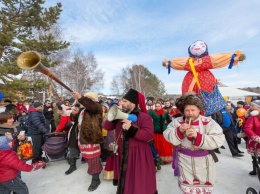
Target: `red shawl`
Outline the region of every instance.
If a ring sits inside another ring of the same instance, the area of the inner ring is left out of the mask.
[[[156,102],[155,105],[156,107],[156,104],[160,104],[161,107],[158,111],[156,108],[155,106],[154,112],[158,115],[163,115],[165,112],[163,108],[161,103],[160,102]]]

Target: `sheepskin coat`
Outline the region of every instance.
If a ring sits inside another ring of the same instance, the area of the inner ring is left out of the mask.
[[[104,142],[104,139],[102,135],[102,121],[103,119],[102,114],[103,112],[101,104],[98,103],[87,97],[82,97],[77,101],[85,107],[83,119],[80,128],[80,143],[83,144],[99,144]]]

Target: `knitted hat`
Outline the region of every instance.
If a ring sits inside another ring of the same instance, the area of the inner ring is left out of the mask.
[[[56,105],[59,110],[62,110],[62,106],[61,108],[62,102],[57,102]]]
[[[242,101],[239,101],[236,103],[244,106],[246,104]]]
[[[25,110],[21,110],[20,113],[27,113],[27,111]]]
[[[109,109],[109,107],[107,103],[105,102],[104,101],[101,105],[108,109]]]
[[[10,145],[7,144],[12,140],[8,137],[6,136],[0,136],[0,150],[7,150],[11,149]]]
[[[70,104],[72,104],[76,101],[75,100],[74,98],[70,98],[69,101]]]
[[[12,103],[12,101],[8,99],[4,100],[5,104],[7,101],[8,103]]]
[[[84,97],[87,97],[92,99],[93,101],[98,102],[98,94],[94,92],[88,92],[84,94]]]
[[[34,102],[33,105],[34,108],[36,108],[40,106],[43,106],[43,103],[39,102]]]
[[[250,103],[253,104],[259,107],[260,109],[260,100],[255,100]]]
[[[140,108],[142,112],[148,113],[147,112],[147,111],[145,103],[145,98],[143,94],[131,88],[123,97],[125,99],[137,105],[139,105]]]

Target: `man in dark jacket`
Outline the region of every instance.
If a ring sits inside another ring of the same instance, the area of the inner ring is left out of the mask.
[[[29,108],[28,114],[29,112],[28,125],[28,130],[31,135],[32,140],[33,144],[33,158],[32,163],[38,162],[43,160],[45,158],[42,158],[42,150],[41,148],[44,143],[44,137],[43,137],[46,132],[48,132],[48,129],[45,122],[45,118],[42,112],[43,112],[43,104],[40,102],[34,102],[33,107]]]
[[[233,133],[233,129],[235,126],[233,119],[231,114],[223,108],[223,109],[211,115],[212,119],[213,119],[222,127],[224,135],[230,150],[233,157],[242,157],[244,156],[241,154],[245,152],[240,151],[238,147],[237,142]],[[215,152],[220,153],[218,149],[216,149]]]
[[[51,101],[50,100],[46,100],[44,106],[43,110],[43,114],[45,118],[46,126],[48,128],[48,132],[52,132],[56,130],[55,129],[51,129],[51,125],[53,121],[54,123],[53,108],[51,105]]]

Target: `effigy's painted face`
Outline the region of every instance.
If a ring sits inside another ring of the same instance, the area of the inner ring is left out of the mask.
[[[207,45],[202,41],[199,40],[197,41],[192,44],[191,45],[189,48],[190,53],[196,57],[200,57],[203,53],[205,53],[207,49]]]

